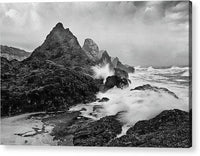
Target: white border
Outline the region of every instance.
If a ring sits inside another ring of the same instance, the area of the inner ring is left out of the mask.
[[[55,156],[57,153],[60,156],[74,156],[78,155],[85,156],[101,156],[112,155],[116,156],[131,155],[131,156],[144,154],[150,156],[171,156],[175,155],[177,156],[182,155],[180,156],[193,155],[200,155],[200,123],[198,119],[200,119],[200,111],[199,107],[200,103],[200,70],[197,69],[200,67],[200,32],[198,28],[200,28],[200,0],[192,0],[193,10],[193,53],[193,106],[192,104],[193,112],[193,147],[188,149],[181,149],[151,148],[120,148],[116,147],[114,148],[110,148],[102,147],[104,148],[90,147],[62,147],[56,146],[58,147],[40,146],[6,146],[0,145],[0,155],[5,156],[15,156],[13,155],[20,156],[41,156],[39,155],[48,156]],[[70,1],[68,0],[0,0],[0,3],[19,2],[59,2]],[[86,0],[74,0],[77,1],[84,1]],[[116,1],[112,0],[110,1]],[[92,1],[88,0],[87,1]],[[101,1],[103,0],[98,0]]]

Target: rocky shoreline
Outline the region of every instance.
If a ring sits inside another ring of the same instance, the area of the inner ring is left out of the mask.
[[[135,68],[124,64],[117,58],[112,58],[106,50],[100,50],[95,42],[89,38],[85,40],[83,47],[80,46],[78,40],[69,29],[65,29],[61,23],[58,23],[47,36],[43,44],[34,50],[31,56],[22,61],[12,60],[10,61],[1,56],[1,114],[4,131],[7,135],[3,140],[2,144],[34,144],[80,146],[108,146],[153,147],[182,147],[184,148],[191,147],[191,110],[189,113],[181,110],[165,110],[150,120],[139,121],[130,127],[125,135],[120,136],[123,128],[123,124],[119,119],[119,115],[124,112],[118,112],[114,115],[105,116],[97,120],[81,115],[81,111],[69,111],[70,108],[79,104],[86,104],[97,101],[105,103],[112,99],[105,97],[101,99],[97,99],[96,94],[100,92],[106,92],[114,88],[122,89],[126,88],[132,83],[129,78],[129,73],[135,73]],[[133,91],[143,91],[150,90],[158,93],[163,92],[168,94],[178,99],[176,94],[165,88],[161,88],[147,84],[130,90]],[[95,66],[103,68],[107,65],[112,73],[105,73],[104,76],[95,75],[94,70],[91,68]],[[20,120],[16,120],[15,115],[34,112],[42,112],[44,113],[25,115]],[[102,106],[98,106],[93,107],[93,112],[97,110]],[[20,131],[21,127],[24,131]]]
[[[122,131],[123,122],[122,124],[118,119],[118,115],[108,116],[102,118],[98,120],[95,120],[81,116],[80,112],[77,111],[73,112],[44,113],[38,113],[31,115],[27,116],[25,120],[31,120],[29,119],[40,121],[44,125],[40,127],[33,127],[32,131],[17,133],[13,134],[19,136],[20,136],[21,140],[24,140],[24,145],[34,144],[33,140],[42,135],[51,136],[52,139],[45,143],[48,145],[71,146],[91,146],[132,147],[164,147],[173,148],[177,147],[186,148],[191,147],[192,143],[191,128],[191,120],[192,112],[187,112],[175,109],[173,110],[167,110],[162,112],[153,118],[152,119],[139,121],[133,126],[128,129],[125,135],[118,137],[118,136]],[[51,126],[49,130],[46,127]],[[3,141],[2,144],[6,144]],[[13,128],[11,124],[11,128]]]

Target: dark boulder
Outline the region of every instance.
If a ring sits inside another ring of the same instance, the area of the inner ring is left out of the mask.
[[[114,138],[121,132],[122,128],[121,129],[122,124],[117,120],[115,116],[106,116],[108,117],[104,117],[99,120],[88,124],[76,130],[75,134],[74,132],[73,144],[76,146],[105,146],[110,140]]]
[[[178,99],[178,97],[175,93],[171,91],[166,88],[161,87],[151,86],[150,84],[146,84],[146,85],[136,87],[133,89],[131,89],[131,91],[138,90],[143,90],[141,91],[148,90],[149,90],[157,92],[164,92],[169,94]]]
[[[175,109],[176,110],[167,110],[162,112],[158,115],[152,119],[148,120],[145,120],[137,122],[134,126],[128,129],[127,133],[123,136],[115,139],[110,142],[109,142],[108,146],[117,146],[148,147],[180,147],[184,148],[191,147],[192,144],[191,139],[192,139],[191,134],[191,117],[190,113],[183,111]]]
[[[129,85],[129,81],[127,79],[119,77],[120,76],[113,75],[115,76],[110,76],[106,78],[106,83],[105,81],[104,89],[105,91],[112,88],[116,86],[117,88],[121,88],[121,89],[128,86]]]

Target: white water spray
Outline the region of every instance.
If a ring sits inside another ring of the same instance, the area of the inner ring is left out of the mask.
[[[92,69],[94,72],[94,78],[99,79],[104,79],[104,83],[106,79],[109,75],[110,76],[114,75],[114,71],[110,69],[109,64],[104,64],[102,65],[97,65],[92,67]]]

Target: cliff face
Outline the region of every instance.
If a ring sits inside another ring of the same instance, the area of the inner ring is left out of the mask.
[[[17,48],[5,46],[1,45],[0,48],[0,53],[1,57],[4,57],[8,59],[9,60],[13,60],[15,59],[19,61],[23,60],[31,55],[31,53],[25,51]]]

